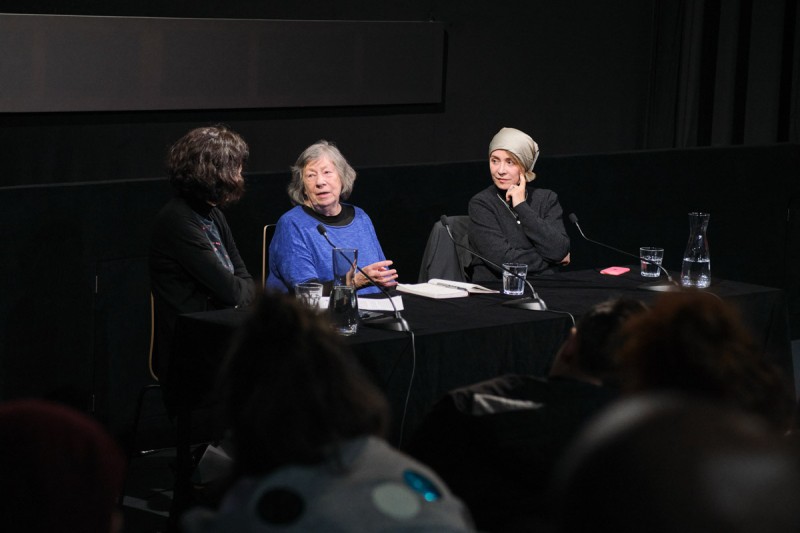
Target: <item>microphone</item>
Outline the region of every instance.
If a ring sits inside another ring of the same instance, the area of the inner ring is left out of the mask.
[[[532,298],[523,298],[507,301],[501,305],[512,307],[531,310],[548,310],[545,303],[536,292],[532,284],[522,275],[512,272],[482,256],[473,250],[457,242],[452,233],[446,215],[442,215],[439,220],[445,228],[450,239],[456,246],[463,249],[499,270],[507,273],[512,276],[522,280],[530,289],[532,294]]]
[[[387,297],[394,311],[394,317],[389,316],[385,317],[372,319],[364,322],[365,325],[379,329],[385,329],[395,331],[410,332],[410,328],[407,322],[401,315],[387,290],[382,286],[378,284],[356,264],[357,270]],[[332,243],[327,234],[327,231],[324,225],[320,223],[316,228],[317,230],[334,250],[338,248]]]
[[[578,222],[578,217],[573,213],[568,215],[569,221],[573,223],[577,228],[581,236],[587,241],[612,250],[625,255],[636,258],[643,262],[655,265],[665,274],[669,284],[666,285],[656,282],[657,283],[641,286],[646,289],[663,292],[674,290],[677,285],[665,268],[655,262],[642,258],[636,255],[600,242],[590,239],[585,235]]]

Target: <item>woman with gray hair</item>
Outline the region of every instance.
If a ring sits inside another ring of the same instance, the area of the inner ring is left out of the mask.
[[[392,261],[385,258],[370,218],[362,209],[344,202],[351,194],[357,174],[335,145],[324,139],[304,149],[292,169],[292,177],[287,189],[294,206],[279,219],[269,250],[269,272],[265,287],[282,292],[293,291],[295,284],[310,281],[317,281],[325,284],[325,293],[329,292],[333,277],[331,247],[319,233],[317,227],[322,224],[330,236],[331,241],[338,246],[358,249],[359,263],[368,265],[361,268],[374,282],[384,287],[396,286],[397,271],[390,268]],[[355,274],[355,284],[360,293],[380,292],[363,274],[359,272]]]
[[[538,144],[524,132],[513,128],[502,128],[493,138],[489,147],[489,166],[493,185],[475,195],[469,202],[468,212],[470,217],[469,238],[478,252],[496,264],[511,263],[523,263],[528,265],[528,275],[552,271],[555,267],[569,263],[570,242],[562,221],[562,209],[554,191],[533,187],[532,183],[536,176],[533,169],[539,154]],[[502,273],[484,262],[478,261],[471,264],[473,281],[489,281],[499,279]]]

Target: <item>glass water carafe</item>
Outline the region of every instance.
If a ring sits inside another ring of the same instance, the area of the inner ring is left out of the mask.
[[[682,287],[705,288],[710,285],[710,257],[707,236],[707,229],[710,215],[707,213],[693,212],[688,214],[690,230],[688,242],[684,254],[681,275],[681,283]]]
[[[357,270],[358,249],[334,248],[332,252],[333,272],[333,285],[329,301],[328,310],[335,329],[339,333],[343,335],[352,335],[357,332],[359,317],[355,283],[355,274]]]

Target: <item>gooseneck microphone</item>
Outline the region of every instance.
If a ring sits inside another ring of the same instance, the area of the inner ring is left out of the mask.
[[[385,295],[388,299],[394,311],[394,317],[389,316],[367,320],[363,322],[365,325],[379,329],[385,329],[395,331],[410,332],[410,328],[407,322],[401,315],[387,290],[382,286],[377,283],[356,264],[356,269]],[[317,230],[334,250],[338,247],[332,243],[327,234],[327,231],[324,225],[320,223],[316,228]]]
[[[532,284],[522,275],[512,272],[482,256],[473,250],[457,242],[452,234],[446,215],[442,215],[439,220],[445,228],[450,239],[454,245],[465,250],[474,256],[477,257],[495,268],[521,280],[530,288],[532,294],[532,298],[523,298],[506,301],[502,305],[524,309],[533,310],[548,310],[545,303],[536,292]]]
[[[600,242],[590,239],[585,235],[578,222],[578,218],[574,212],[568,215],[568,220],[575,225],[583,239],[594,244],[607,248],[619,253],[638,259],[643,262],[657,266],[665,275],[670,285],[659,284],[658,282],[643,287],[650,290],[663,291],[673,290],[677,285],[666,269],[656,262],[648,260],[636,255]]]

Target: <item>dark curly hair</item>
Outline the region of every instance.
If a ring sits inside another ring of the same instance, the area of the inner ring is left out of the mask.
[[[231,430],[234,444],[235,476],[261,476],[287,464],[313,464],[325,461],[344,441],[367,435],[384,436],[388,426],[389,408],[385,397],[369,378],[347,346],[333,330],[326,318],[311,311],[289,295],[265,294],[258,300],[226,359],[220,378],[219,389],[223,402],[223,423]]]
[[[611,379],[616,377],[616,362],[614,356],[622,341],[619,331],[624,323],[633,316],[646,312],[647,308],[641,301],[627,298],[606,301],[596,305],[580,318],[576,326],[578,345],[578,359],[582,370],[593,376],[603,379]]]
[[[244,181],[241,173],[249,155],[249,147],[240,135],[223,125],[194,128],[172,145],[167,156],[167,167],[170,183],[182,197],[223,206],[237,201],[244,194]]]
[[[667,391],[687,393],[726,402],[761,416],[781,431],[787,429],[794,405],[790,388],[786,378],[757,345],[735,309],[715,296],[696,291],[663,295],[649,311],[632,318],[623,327],[624,345],[619,353],[623,384],[630,392]]]

